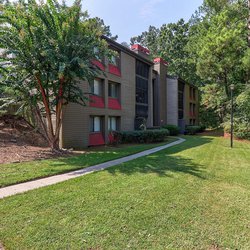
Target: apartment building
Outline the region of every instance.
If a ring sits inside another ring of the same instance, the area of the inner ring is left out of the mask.
[[[176,125],[180,127],[182,132],[184,132],[186,125],[198,125],[199,100],[198,95],[198,88],[195,86],[186,82],[186,81],[178,77],[167,76],[167,110],[168,124]]]
[[[112,131],[116,130],[127,131],[138,129],[144,121],[147,127],[158,127],[168,124],[176,124],[168,116],[168,108],[167,63],[159,57],[151,61],[149,55],[151,51],[139,45],[134,45],[129,49],[112,40],[105,38],[110,46],[110,49],[114,50],[116,55],[111,58],[92,62],[105,72],[99,75],[94,81],[89,83],[83,81],[80,83],[84,93],[88,93],[88,100],[85,107],[77,104],[70,104],[65,107],[63,111],[63,118],[60,142],[62,147],[85,148],[83,147],[101,145],[109,143],[113,141],[113,136]],[[197,123],[197,118],[192,116],[192,119]],[[184,107],[187,105],[185,100]],[[185,83],[185,89],[187,84]]]

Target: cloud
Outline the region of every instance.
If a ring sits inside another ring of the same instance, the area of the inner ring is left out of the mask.
[[[141,8],[139,14],[141,15],[139,16],[145,19],[152,17],[156,10],[157,5],[163,2],[165,0],[148,0],[148,2],[147,0]]]

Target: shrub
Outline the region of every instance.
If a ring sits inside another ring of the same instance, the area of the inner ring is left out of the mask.
[[[250,140],[250,127],[248,123],[243,123],[236,120],[235,119],[234,126],[234,136],[239,139],[245,139]],[[224,130],[224,132],[229,133],[231,133],[231,124],[230,122],[226,122],[223,124]]]
[[[187,126],[186,129],[186,134],[193,135],[194,135],[199,132],[202,132],[202,130],[201,126]]]
[[[198,132],[204,132],[206,130],[206,126],[204,125],[200,125],[200,131]]]
[[[163,142],[168,135],[169,135],[169,131],[167,129],[163,129],[159,130],[158,128],[158,130],[134,131],[128,131],[116,132],[116,138],[119,138],[119,141],[122,143],[146,143]]]
[[[174,125],[165,125],[161,127],[164,129],[165,129],[169,130],[170,136],[177,136],[180,132],[180,128],[178,126]]]

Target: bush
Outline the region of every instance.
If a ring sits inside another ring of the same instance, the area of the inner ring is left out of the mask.
[[[206,130],[206,126],[204,125],[200,125],[200,131],[198,132],[202,132],[201,133],[205,131]]]
[[[177,136],[180,132],[180,128],[178,126],[174,125],[165,125],[161,127],[164,129],[165,129],[169,130],[170,136]]]
[[[235,119],[234,126],[234,136],[239,139],[245,139],[250,140],[250,127],[248,123],[241,123],[236,120]],[[231,133],[231,124],[230,122],[226,122],[223,124],[224,130],[224,132],[229,133]]]
[[[193,135],[195,135],[197,133],[202,132],[202,127],[200,126],[187,126],[186,129],[186,134]]]
[[[169,131],[166,129],[160,129],[162,130],[157,129],[159,130],[155,130],[135,131],[128,131],[116,132],[116,138],[119,138],[119,141],[122,143],[146,143],[163,142],[168,135],[169,135]]]

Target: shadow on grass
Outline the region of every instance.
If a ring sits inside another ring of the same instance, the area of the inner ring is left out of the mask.
[[[146,174],[149,173],[155,173],[161,176],[171,176],[167,173],[174,172],[180,172],[198,177],[204,179],[204,175],[202,174],[202,170],[203,166],[195,164],[191,159],[181,157],[172,155],[185,150],[192,148],[199,147],[203,145],[211,142],[214,138],[210,138],[198,136],[185,136],[186,141],[184,143],[174,146],[151,155],[139,158],[135,160],[112,167],[105,170],[112,174],[121,173],[129,175],[133,174],[137,172]],[[80,169],[88,166],[92,166],[101,162],[104,163],[107,152],[107,150],[104,155],[104,151],[90,153],[85,160],[85,155],[80,156],[72,158],[64,159],[59,160],[56,165],[65,164],[75,166],[73,169]],[[120,155],[117,151],[108,151],[108,154],[117,154],[117,157],[113,158],[112,161],[116,158],[121,158],[128,155],[125,149],[124,155]],[[89,164],[91,161],[91,165]],[[54,165],[52,162],[52,166]],[[105,160],[108,161],[109,159]]]
[[[210,138],[198,136],[185,136],[186,142],[172,147],[154,154],[144,157],[138,159],[134,161],[123,164],[118,167],[113,167],[105,170],[112,174],[122,173],[124,174],[131,175],[135,173],[142,173],[146,174],[149,173],[153,173],[157,174],[162,177],[171,177],[171,173],[182,173],[192,175],[202,179],[206,179],[205,174],[203,170],[205,167],[201,165],[194,163],[192,159],[186,158],[179,156],[174,156],[172,155],[188,149],[199,147],[203,145],[211,142],[214,138]]]
[[[186,158],[174,156],[163,154],[158,154],[156,155],[148,156],[134,161],[123,164],[118,167],[113,167],[105,170],[114,175],[120,173],[128,175],[132,175],[136,173],[148,174],[152,174],[152,173],[156,174],[161,177],[172,177],[171,173],[182,173],[192,175],[201,179],[205,179],[205,175],[203,173],[203,166],[195,163],[191,160]]]

